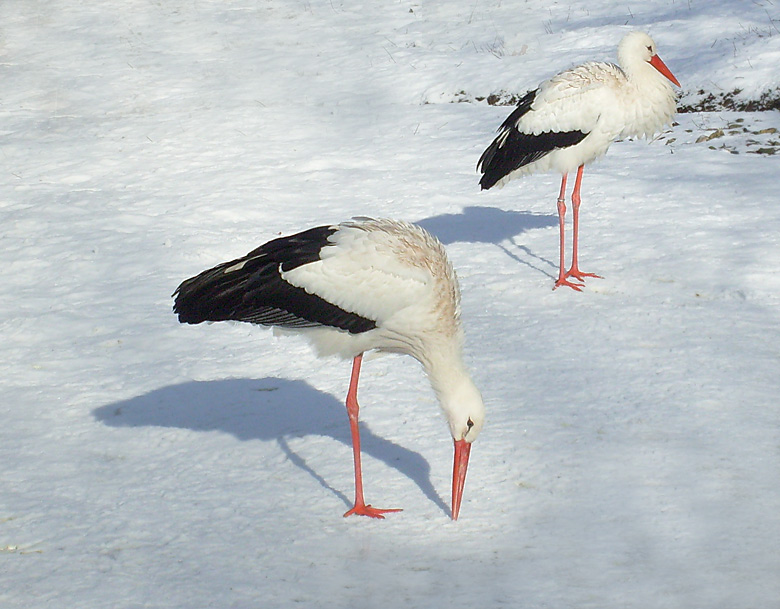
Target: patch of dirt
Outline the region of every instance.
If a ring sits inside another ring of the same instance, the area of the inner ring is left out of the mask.
[[[748,112],[780,110],[780,93],[778,89],[766,91],[757,99],[747,100],[738,98],[742,89],[734,89],[733,91],[715,94],[701,89],[694,94],[686,95],[686,97],[699,97],[696,101],[689,103],[678,103],[678,113],[706,112],[721,111],[725,110],[743,112]]]
[[[455,103],[462,103],[485,102],[489,105],[496,106],[513,106],[517,105],[522,97],[526,92],[518,94],[502,91],[497,93],[493,93],[487,96],[473,96],[462,90],[455,94]]]
[[[706,147],[714,151],[723,151],[733,154],[748,153],[768,156],[780,153],[780,128],[768,125],[772,122],[773,115],[764,115],[760,113],[748,113],[744,116],[734,117],[725,117],[721,114],[704,112],[692,121],[696,127],[681,130],[676,122],[673,129],[665,131],[659,135],[655,139],[673,147],[694,145]]]

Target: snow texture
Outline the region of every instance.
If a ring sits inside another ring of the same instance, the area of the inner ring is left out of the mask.
[[[771,0],[522,1],[518,0],[315,2],[310,0],[6,1],[0,4],[2,279],[0,314],[0,608],[77,608],[493,607],[635,609],[768,609],[780,606],[780,409],[780,207],[777,203],[778,156],[756,151],[774,149],[778,113],[688,113],[656,139],[618,142],[584,175],[580,260],[583,270],[598,273],[582,293],[551,289],[557,270],[557,175],[529,175],[498,191],[479,192],[475,163],[511,109],[455,100],[509,90],[521,93],[563,68],[588,60],[615,61],[617,43],[629,29],[646,29],[690,100],[700,90],[757,97],[778,87],[780,8]],[[448,519],[452,441],[429,384],[416,361],[395,355],[364,362],[360,389],[366,498],[376,506],[404,508],[383,521],[340,517],[351,504],[354,481],[345,407],[350,362],[316,358],[305,341],[246,324],[179,325],[169,296],[182,280],[276,237],[355,216],[392,217],[419,223],[442,239],[460,276],[467,362],[486,401],[488,422],[474,447],[459,522]]]

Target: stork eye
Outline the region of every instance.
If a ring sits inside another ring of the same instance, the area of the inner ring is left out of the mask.
[[[467,422],[467,426],[469,429],[469,430],[474,426],[474,422],[469,418]]]
[[[646,49],[652,53],[653,51],[652,46],[648,45]]]

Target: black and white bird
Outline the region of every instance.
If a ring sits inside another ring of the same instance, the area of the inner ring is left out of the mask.
[[[568,279],[581,280],[599,275],[581,272],[578,265],[578,243],[580,191],[584,165],[604,155],[612,142],[619,138],[650,136],[669,123],[676,112],[676,94],[669,83],[680,84],[657,54],[655,42],[645,32],[633,31],[624,37],[618,47],[619,66],[610,63],[589,62],[561,72],[526,94],[499,128],[499,134],[480,157],[476,168],[482,175],[480,185],[483,190],[503,185],[512,178],[540,171],[556,171],[563,174],[558,202],[560,250],[559,275],[554,287],[565,285],[579,291],[584,285]],[[573,239],[571,268],[565,271],[564,227],[567,174],[577,169],[577,174],[571,199],[573,207]]]
[[[354,360],[346,404],[352,435],[355,475],[355,504],[344,516],[355,514],[383,518],[384,513],[400,510],[375,508],[365,503],[363,493],[357,391],[362,354],[369,351],[409,354],[420,362],[427,374],[449,424],[455,450],[452,486],[452,520],[458,519],[472,441],[480,434],[485,414],[483,401],[462,360],[463,335],[460,318],[460,293],[456,275],[440,241],[414,224],[391,220],[362,218],[336,225],[322,226],[270,241],[241,258],[221,264],[183,282],[174,293],[174,310],[182,323],[231,320],[274,326],[299,332],[309,338],[320,355],[337,355]]]

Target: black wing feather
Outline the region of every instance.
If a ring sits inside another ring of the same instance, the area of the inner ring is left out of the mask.
[[[241,258],[223,263],[183,282],[174,293],[174,310],[181,323],[196,324],[205,321],[220,321],[231,320],[293,328],[326,326],[338,328],[354,333],[361,333],[377,327],[375,321],[344,310],[316,295],[290,284],[282,278],[281,273],[320,260],[320,251],[329,243],[328,239],[338,228],[322,226],[287,237],[278,238],[263,245]]]
[[[515,109],[498,129],[499,135],[483,153],[477,164],[477,168],[483,175],[479,183],[483,190],[488,189],[512,172],[541,158],[555,150],[575,145],[583,140],[588,134],[578,130],[565,132],[546,132],[534,135],[520,132],[516,125],[520,118],[530,111],[538,90],[534,90],[526,94],[519,102]]]

